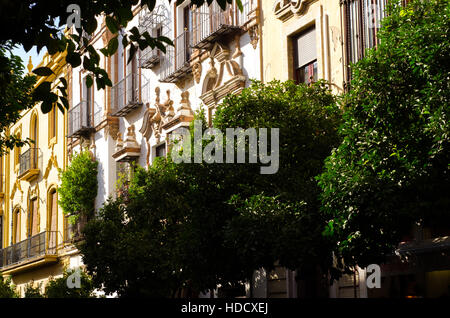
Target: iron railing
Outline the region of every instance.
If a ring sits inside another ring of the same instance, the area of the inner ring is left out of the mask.
[[[68,244],[76,242],[82,239],[83,238],[82,233],[83,230],[88,221],[86,216],[82,216],[80,215],[76,223],[72,225],[69,221],[68,216],[65,221],[64,230],[64,234],[63,241]]]
[[[32,169],[38,169],[39,148],[29,148],[29,149],[20,155],[19,160],[20,166],[19,170],[19,174],[21,175]]]
[[[203,48],[209,45],[219,37],[234,31],[240,30],[243,25],[248,21],[250,12],[255,9],[255,5],[252,0],[248,0],[243,2],[243,12],[240,11],[235,4],[226,6],[228,7],[224,10],[221,9],[217,2],[213,2],[210,6],[206,3],[199,7],[194,12],[194,22],[192,38],[192,46],[196,48]]]
[[[83,100],[78,104],[69,110],[69,119],[68,136],[70,137],[88,132],[94,129],[101,122],[103,113],[102,109],[95,101],[94,103]]]
[[[139,60],[139,64],[141,68],[148,68],[150,69],[154,67],[158,64],[160,63],[162,53],[160,49],[156,48],[156,47],[152,49],[149,45],[147,48],[142,51]]]
[[[166,53],[162,58],[161,69],[161,82],[168,82],[173,83],[181,76],[187,72],[191,69],[190,63],[190,59],[192,52],[191,43],[192,45],[191,33],[188,31],[184,31],[173,41],[174,47],[168,45]]]
[[[0,268],[11,266],[44,255],[57,255],[57,241],[59,232],[55,231],[46,231],[30,237],[22,241],[0,250]]]
[[[125,115],[142,104],[142,103],[148,96],[149,92],[147,91],[149,87],[147,79],[143,75],[139,76],[139,73],[135,72],[128,75],[123,79],[113,86],[111,90],[111,98],[112,102],[111,111],[114,116],[123,116]]]

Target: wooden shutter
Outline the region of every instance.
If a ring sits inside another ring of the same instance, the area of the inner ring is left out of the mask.
[[[31,229],[31,236],[33,236],[39,233],[38,223],[38,201],[37,199],[33,199],[31,203],[31,222],[32,220]]]

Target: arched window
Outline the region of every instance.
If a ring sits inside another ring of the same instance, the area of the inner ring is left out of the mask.
[[[20,210],[21,209],[17,208],[13,211],[13,215],[12,222],[13,220],[12,229],[12,244],[14,244],[20,242]]]
[[[47,226],[48,236],[49,248],[51,248],[56,247],[57,241],[56,242],[57,237],[56,232],[57,234],[57,216],[58,212],[57,203],[57,194],[56,189],[52,188],[49,192],[47,200],[47,207],[48,211]]]
[[[28,212],[28,236],[33,236],[39,234],[38,210],[38,199],[36,198],[32,198],[34,199],[30,199],[29,203]]]
[[[37,114],[33,114],[31,119],[30,128],[30,139],[34,141],[34,146],[31,147],[38,147],[38,121]]]
[[[57,109],[55,105],[53,105],[52,111],[48,113],[48,122],[49,132],[48,130],[49,136],[49,143],[50,143],[56,138],[57,132]]]

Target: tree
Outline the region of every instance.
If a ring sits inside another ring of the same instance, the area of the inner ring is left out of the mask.
[[[19,297],[15,289],[14,285],[11,284],[11,278],[9,277],[8,276],[5,280],[1,275],[0,277],[0,298],[17,298]]]
[[[37,284],[37,286],[35,286],[34,281],[32,281],[25,286],[24,298],[44,298],[44,297],[41,293],[41,291],[42,283]]]
[[[87,84],[90,88],[95,81],[99,90],[112,85],[108,74],[100,65],[100,53],[106,57],[111,56],[118,50],[118,33],[122,34],[124,48],[130,46],[129,62],[139,49],[143,50],[150,46],[153,50],[156,46],[165,53],[167,45],[173,45],[172,41],[164,36],[152,37],[148,31],[140,32],[136,26],[129,31],[124,31],[128,24],[133,18],[133,7],[137,5],[142,7],[146,5],[151,12],[154,8],[157,0],[110,0],[96,1],[86,0],[68,1],[64,0],[52,1],[19,1],[7,0],[1,2],[0,19],[0,73],[0,93],[8,99],[4,101],[0,99],[1,128],[0,148],[1,152],[6,147],[12,149],[23,142],[15,136],[4,136],[6,127],[17,120],[21,110],[30,108],[37,103],[41,103],[41,109],[43,113],[49,113],[55,104],[63,112],[70,107],[67,97],[67,83],[64,77],[60,79],[62,84],[58,88],[60,93],[52,92],[50,82],[44,81],[32,91],[32,101],[28,95],[31,79],[27,77],[23,82],[18,82],[19,71],[16,66],[14,71],[16,75],[9,75],[12,66],[19,62],[14,56],[9,59],[4,56],[4,50],[10,50],[12,45],[22,45],[27,52],[35,45],[38,52],[45,47],[50,55],[67,51],[66,62],[74,68],[82,65],[85,70],[89,72]],[[97,28],[98,19],[104,17],[108,29],[114,36],[104,48],[98,50],[88,43],[90,38]],[[69,17],[76,13],[80,19],[80,27],[76,29],[76,33],[70,34],[65,33],[66,21],[75,19]],[[48,76],[54,73],[49,67],[41,67],[32,71],[39,76]],[[223,8],[233,0],[215,0]],[[205,0],[191,0],[192,5],[200,5],[206,2]],[[68,9],[70,5],[77,5],[81,12]],[[6,95],[2,93],[15,87],[18,89]],[[237,0],[238,4],[242,10],[241,0]],[[177,0],[178,6],[185,0]]]
[[[62,277],[54,279],[54,278],[49,281],[46,286],[44,296],[46,298],[94,298],[94,289],[91,278],[86,274],[84,270],[76,269],[78,270],[72,269],[74,270],[65,270]],[[79,274],[79,281],[80,285],[77,287],[75,284],[74,288],[69,288],[68,281],[75,280],[74,275],[76,275]]]
[[[8,128],[18,120],[22,111],[31,108],[34,104],[32,100],[32,91],[35,80],[34,76],[24,75],[22,62],[20,58],[9,52],[13,49],[13,45],[9,41],[4,44],[0,44],[0,133],[0,156],[4,154],[7,149],[12,149],[15,147],[20,147],[31,140],[22,140],[17,136],[7,132]]]
[[[68,215],[71,217],[70,221],[74,224],[80,216],[89,217],[93,217],[95,209],[94,204],[98,189],[98,182],[97,178],[98,170],[98,162],[93,158],[91,153],[87,149],[77,154],[75,154],[66,170],[60,172],[61,185],[58,190],[59,198],[60,198],[58,202],[62,209],[64,214]]]
[[[343,260],[346,267],[384,262],[385,256],[391,254],[404,235],[408,233],[414,223],[426,226],[434,223],[449,224],[450,203],[449,199],[450,187],[449,173],[450,99],[449,79],[450,75],[450,41],[445,40],[450,32],[450,2],[446,0],[413,1],[405,8],[396,3],[389,5],[389,15],[383,21],[379,36],[380,42],[375,50],[370,50],[365,58],[353,66],[353,78],[350,91],[345,98],[344,122],[339,132],[343,139],[341,144],[326,161],[324,173],[319,178],[322,194],[323,209],[330,219],[325,233],[336,243],[334,250],[338,258]]]
[[[280,167],[277,175],[260,175],[260,164],[183,163],[177,164],[169,160],[159,160],[147,170],[137,167],[130,185],[127,202],[116,200],[109,201],[99,212],[99,217],[87,224],[84,231],[84,241],[80,248],[84,261],[96,287],[104,287],[106,293],[118,292],[119,296],[153,296],[174,297],[180,295],[180,290],[191,290],[193,294],[220,286],[235,286],[249,280],[255,270],[264,267],[270,270],[277,261],[284,266],[295,269],[311,263],[326,269],[331,265],[330,244],[321,235],[326,220],[319,214],[318,187],[314,177],[321,172],[323,161],[338,143],[337,130],[340,114],[336,99],[322,82],[309,87],[291,82],[254,83],[239,95],[227,97],[217,111],[214,126],[224,131],[228,127],[257,128],[280,128]],[[204,141],[203,150],[209,144]],[[191,140],[194,133],[191,125]]]

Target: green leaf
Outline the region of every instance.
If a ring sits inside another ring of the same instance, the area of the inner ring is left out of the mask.
[[[105,21],[108,28],[111,32],[111,33],[115,34],[117,33],[119,29],[119,25],[117,21],[112,17],[107,15]]]
[[[91,75],[87,75],[86,78],[86,85],[88,88],[92,87],[93,83],[93,79]]]
[[[40,67],[35,69],[32,72],[37,75],[40,76],[49,76],[55,73],[49,68],[47,67]]]

